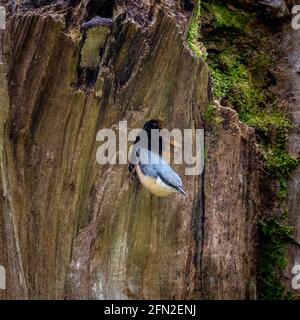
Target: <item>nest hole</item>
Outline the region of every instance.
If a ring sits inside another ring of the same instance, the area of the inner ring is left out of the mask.
[[[116,2],[115,0],[103,0],[101,1],[97,0],[94,0],[90,1],[87,7],[88,16],[91,17],[95,16],[99,16],[105,18],[111,18],[113,17],[113,13]]]
[[[191,0],[183,0],[182,3],[183,3],[183,7],[184,11],[191,12],[192,12],[195,6],[195,2]]]
[[[152,119],[144,123],[143,130],[145,130],[147,132],[148,140],[148,149],[151,150],[151,130],[162,130],[164,127],[164,125],[162,121],[157,119]],[[159,155],[162,155],[162,139],[163,138],[159,137]],[[129,172],[132,173],[134,169],[134,165],[132,164],[130,164],[128,168]],[[137,137],[133,144],[134,145],[140,141],[140,137],[138,135]]]

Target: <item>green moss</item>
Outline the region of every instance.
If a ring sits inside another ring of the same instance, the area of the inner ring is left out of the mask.
[[[204,119],[207,123],[211,123],[214,120],[216,111],[216,107],[213,105],[209,105],[205,111],[204,114]]]
[[[279,180],[279,190],[277,194],[277,198],[281,201],[285,200],[286,198],[287,200],[288,193],[287,182],[285,178],[284,177],[280,177]]]
[[[258,105],[264,103],[264,94],[255,86],[251,75],[247,67],[231,55],[223,52],[217,59],[217,63],[212,63],[212,75],[214,83],[216,98],[221,99],[225,98],[229,102],[232,104],[239,113],[242,121],[247,122],[252,115],[257,115]]]
[[[262,86],[262,84],[257,82],[252,72],[252,70],[256,73],[259,64],[261,69],[263,64],[265,67],[269,62],[268,56],[261,56],[254,68],[252,69],[240,60],[240,59],[235,52],[224,51],[214,58],[211,68],[215,91],[216,98],[227,100],[238,112],[241,120],[250,126],[256,128],[260,133],[268,134],[271,130],[276,129],[285,131],[291,127],[291,122],[281,112],[272,112],[265,110],[266,100]]]
[[[291,173],[299,164],[299,160],[295,159],[291,156],[284,150],[283,149],[279,147],[276,146],[272,147],[268,147],[263,150],[263,154],[267,168],[268,168],[270,173],[276,178],[282,178],[287,179],[289,178]]]
[[[260,291],[263,299],[274,300],[289,299],[291,294],[286,294],[283,285],[282,285],[280,276],[287,266],[287,249],[285,245],[293,229],[285,224],[286,214],[285,214],[280,218],[273,218],[266,221],[261,221],[259,225],[262,246],[261,255],[261,268],[260,272],[261,282],[261,286]]]
[[[252,62],[250,67],[251,71],[252,74],[255,79],[260,85],[264,85],[265,80],[264,77],[264,76],[272,64],[272,60],[270,56],[268,54],[264,53],[259,53],[259,54],[255,56]]]
[[[200,27],[201,7],[201,0],[197,0],[193,14],[192,20],[191,20],[188,33],[187,40],[189,46],[193,51],[196,55],[198,57],[205,57],[206,53],[204,48],[200,41],[199,42],[200,34]]]
[[[274,218],[260,223],[261,239],[261,243],[262,247],[260,251],[261,253],[261,294],[263,299],[292,299],[293,296],[291,292],[286,293],[281,282],[281,277],[283,272],[287,266],[287,251],[286,244],[289,240],[289,236],[293,229],[284,223],[288,213],[286,208],[283,215],[280,219]],[[279,138],[279,143],[271,144],[268,146],[263,146],[263,154],[266,167],[274,180],[279,180],[279,191],[276,196],[278,200],[284,203],[288,195],[287,182],[292,172],[299,164],[299,160],[292,158],[285,150],[285,146]],[[282,133],[280,132],[279,136],[281,137]]]
[[[259,112],[257,113],[252,113],[245,115],[245,121],[249,126],[254,127],[265,134],[268,134],[270,130],[276,129],[281,130],[286,130],[292,127],[291,121],[288,119],[282,114],[278,112],[269,113],[267,112]]]
[[[220,52],[219,56],[218,54],[219,62],[225,68],[230,70],[236,65],[239,58],[239,56],[237,52],[234,51],[236,50],[227,50]]]
[[[204,3],[203,5],[205,9],[206,10],[214,15],[215,19],[214,23],[216,28],[221,29],[225,29],[232,30],[244,33],[247,29],[247,26],[249,22],[249,18],[246,16],[238,12],[230,10],[227,6],[221,4],[216,1],[215,2],[209,3]]]
[[[217,108],[216,106],[211,104],[206,109],[203,115],[203,118],[206,124],[211,125],[217,127],[218,127],[222,124],[223,120],[223,118],[217,115]]]
[[[252,64],[252,68],[254,72],[261,73],[262,70],[265,70],[271,66],[272,62],[273,62],[271,58],[268,54],[264,53],[259,53],[254,59]]]

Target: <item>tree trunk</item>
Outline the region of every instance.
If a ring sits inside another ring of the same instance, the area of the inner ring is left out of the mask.
[[[148,299],[178,299],[199,298],[232,299],[256,298],[256,249],[257,237],[255,220],[259,211],[257,155],[254,130],[240,123],[236,111],[219,106],[218,112],[223,119],[222,125],[214,130],[207,129],[205,140],[207,159],[205,171],[201,176],[184,176],[184,165],[175,168],[183,178],[189,197],[185,199],[179,195],[163,199],[152,196],[135,180],[130,180],[127,165],[99,165],[96,161],[96,151],[100,144],[95,139],[99,129],[112,127],[122,120],[127,120],[129,129],[142,127],[147,120],[156,119],[163,121],[166,128],[203,128],[203,113],[212,100],[210,80],[207,64],[187,47],[186,38],[191,12],[185,11],[180,0],[145,1],[118,1],[111,9],[104,0],[96,10],[84,0],[67,9],[64,5],[35,8],[24,5],[19,7],[18,14],[9,15],[6,31],[1,34],[1,44],[4,49],[0,66],[1,108],[0,112],[1,156],[0,262],[7,270],[7,290],[1,292],[3,298]],[[82,65],[83,49],[88,46],[89,34],[85,39],[80,32],[80,25],[93,16],[90,7],[99,15],[114,20],[106,38],[96,36],[99,42],[89,54],[88,61],[97,61],[95,73],[87,72],[89,62]]]

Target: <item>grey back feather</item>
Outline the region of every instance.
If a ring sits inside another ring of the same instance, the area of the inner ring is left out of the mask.
[[[159,178],[168,185],[178,189],[178,187],[182,187],[182,181],[178,174],[171,168],[169,164],[162,159],[159,155],[144,148],[139,148],[137,151],[137,155],[139,159],[139,165],[144,175],[156,178],[160,177]]]

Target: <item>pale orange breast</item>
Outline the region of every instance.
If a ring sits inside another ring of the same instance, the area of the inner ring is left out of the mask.
[[[159,179],[155,179],[151,177],[144,175],[141,170],[139,166],[137,166],[136,169],[141,184],[153,194],[159,197],[165,197],[177,191],[167,185],[162,181]]]

